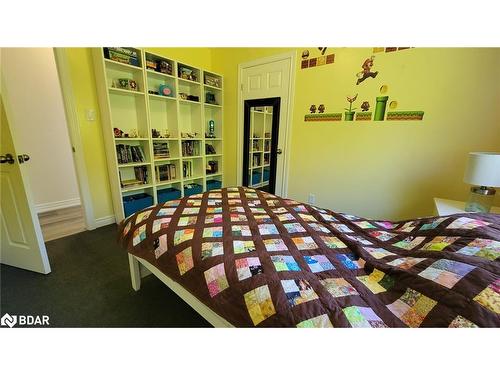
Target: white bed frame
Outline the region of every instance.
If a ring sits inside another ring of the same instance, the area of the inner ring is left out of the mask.
[[[139,291],[141,286],[141,278],[146,276],[152,273],[189,305],[205,319],[215,327],[234,327],[234,326],[214,312],[179,284],[167,276],[157,268],[145,260],[128,253],[132,286],[135,291]]]

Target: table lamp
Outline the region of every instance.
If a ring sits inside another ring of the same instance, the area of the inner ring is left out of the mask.
[[[469,199],[465,207],[465,211],[470,212],[489,212],[493,202],[496,191],[493,187],[500,187],[500,153],[488,152],[469,152],[467,165],[464,176],[464,182],[475,186],[471,187]]]

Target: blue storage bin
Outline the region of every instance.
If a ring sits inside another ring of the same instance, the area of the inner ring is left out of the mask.
[[[263,176],[263,181],[269,181],[270,175],[270,170],[268,169],[264,169]]]
[[[148,207],[153,205],[153,197],[145,193],[139,193],[141,194],[136,194],[123,197],[124,213],[126,218],[127,217],[140,210]]]
[[[184,196],[186,197],[194,194],[198,194],[203,192],[203,188],[201,185],[197,184],[189,184],[193,187],[189,188],[184,187]]]
[[[216,189],[220,189],[222,186],[222,185],[221,181],[215,180],[207,180],[207,191]]]
[[[253,171],[252,174],[252,185],[259,184],[261,181],[261,177],[262,173],[258,171]]]
[[[166,188],[157,191],[158,203],[163,203],[168,201],[177,199],[181,198],[181,191],[177,189],[173,188]]]

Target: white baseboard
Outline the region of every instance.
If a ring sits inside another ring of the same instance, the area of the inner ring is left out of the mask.
[[[95,219],[95,223],[96,227],[97,228],[115,223],[115,216],[113,215],[109,215],[111,216],[107,216]]]
[[[62,209],[76,206],[81,205],[81,203],[80,198],[75,198],[71,199],[60,201],[45,203],[35,205],[35,210],[36,208],[37,213],[43,213],[56,210],[58,209]]]

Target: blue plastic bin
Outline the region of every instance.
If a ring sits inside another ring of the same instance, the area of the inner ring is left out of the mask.
[[[157,192],[158,196],[158,204],[163,203],[168,201],[177,199],[181,198],[181,191],[177,189],[173,188],[164,188],[166,189],[158,190]]]
[[[269,181],[270,175],[270,170],[268,169],[264,169],[263,176],[263,181]]]
[[[222,185],[221,181],[217,180],[207,180],[207,191],[216,189],[220,189]]]
[[[184,196],[186,197],[194,194],[198,194],[203,192],[203,188],[201,185],[197,184],[189,184],[193,187],[189,188],[184,188]]]
[[[253,171],[252,174],[252,185],[259,184],[261,181],[261,177],[262,173],[258,171]]]
[[[127,217],[140,210],[148,207],[153,205],[153,197],[145,193],[139,193],[141,194],[136,194],[123,197],[124,213],[126,218]]]

